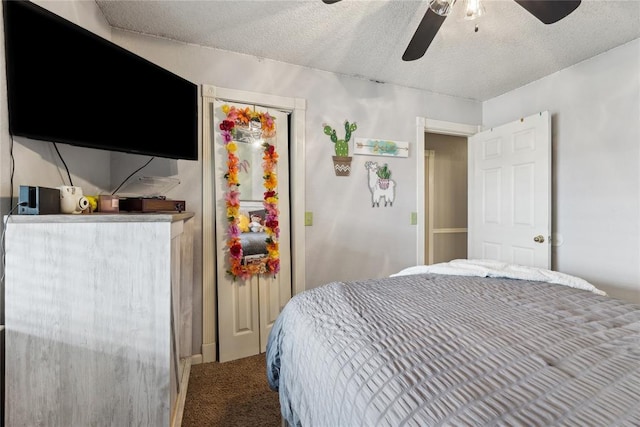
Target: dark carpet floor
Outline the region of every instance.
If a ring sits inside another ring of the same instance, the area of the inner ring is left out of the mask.
[[[222,363],[215,362],[196,365],[192,365],[183,415],[182,427],[216,427],[220,426],[231,427],[259,426],[270,427],[281,427],[281,420],[278,393],[270,390],[267,383],[265,355],[263,354],[230,362]]]

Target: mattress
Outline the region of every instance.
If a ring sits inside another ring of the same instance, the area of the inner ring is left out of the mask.
[[[572,287],[543,282],[502,278],[446,275],[427,273],[351,282],[336,282],[301,293],[290,300],[274,324],[267,347],[267,374],[271,389],[278,390],[283,418],[292,426],[375,426],[500,425],[545,426],[556,425],[583,426],[640,425],[640,306]]]

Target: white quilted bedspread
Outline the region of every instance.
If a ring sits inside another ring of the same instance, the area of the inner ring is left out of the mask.
[[[272,329],[267,350],[267,371],[271,387],[279,391],[283,417],[293,426],[466,426],[489,425],[540,426],[640,426],[640,306],[566,286],[546,283],[500,278],[418,274],[366,281],[338,282],[302,293],[288,303]]]

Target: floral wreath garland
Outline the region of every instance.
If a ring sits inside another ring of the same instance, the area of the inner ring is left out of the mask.
[[[231,265],[228,273],[235,278],[247,279],[256,274],[278,274],[280,267],[278,238],[279,237],[277,181],[276,168],[278,156],[273,145],[268,142],[263,142],[263,177],[265,189],[263,203],[266,212],[264,230],[266,234],[267,256],[258,263],[243,265],[243,250],[240,238],[239,218],[240,212],[240,197],[238,176],[239,168],[239,159],[236,154],[237,145],[234,139],[237,127],[248,127],[251,122],[257,122],[261,124],[262,137],[266,139],[275,137],[275,129],[274,118],[267,113],[251,111],[248,107],[244,109],[240,109],[224,104],[221,111],[227,116],[219,125],[221,133],[227,152],[227,163],[228,171],[225,175],[227,182],[227,191],[225,197],[227,218],[229,223],[227,244]]]

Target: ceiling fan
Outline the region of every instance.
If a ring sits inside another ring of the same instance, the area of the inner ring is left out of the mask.
[[[421,58],[425,53],[444,21],[451,7],[457,0],[428,0],[429,6],[417,29],[409,43],[402,57],[403,61],[412,61]],[[580,4],[582,0],[513,0],[525,9],[535,17],[545,24],[552,24],[564,18],[573,12]],[[342,0],[321,0],[327,4],[333,4]],[[440,6],[444,6],[444,10],[433,7],[434,3]]]

